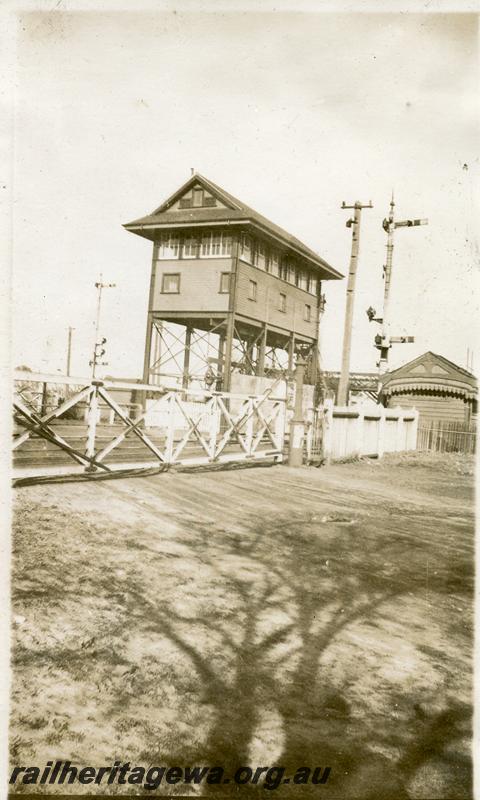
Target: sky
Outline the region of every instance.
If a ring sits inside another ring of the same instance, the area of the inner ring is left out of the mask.
[[[362,214],[351,365],[354,370],[374,370],[377,357],[372,341],[377,329],[364,313],[370,305],[381,310],[386,237],[381,225],[394,188],[397,218],[428,217],[428,226],[396,231],[391,301],[391,334],[415,335],[415,344],[394,345],[389,361],[393,368],[430,349],[464,366],[468,348],[473,349],[479,367],[479,254],[474,205],[479,170],[478,63],[477,17],[473,14],[288,12],[281,10],[261,13],[221,5],[209,14],[192,3],[151,11],[62,11],[24,12],[17,17],[13,175],[13,363],[44,372],[65,371],[68,327],[73,326],[72,374],[87,375],[93,342],[97,280],[117,284],[103,293],[101,332],[107,339],[108,374],[125,377],[140,377],[142,368],[152,244],[124,230],[121,224],[149,213],[188,178],[192,167],[304,241],[340,272],[347,274],[352,236],[341,203],[373,202]],[[327,304],[322,323],[322,358],[325,369],[340,369],[346,280],[324,283]]]

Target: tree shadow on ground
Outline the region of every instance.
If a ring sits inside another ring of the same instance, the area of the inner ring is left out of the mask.
[[[380,727],[372,739],[372,725],[366,725],[370,698],[364,698],[360,704],[348,678],[333,678],[331,670],[323,670],[323,660],[355,626],[375,625],[392,614],[392,606],[407,596],[421,595],[425,589],[424,566],[413,558],[407,570],[396,565],[394,538],[386,534],[381,545],[365,540],[365,547],[359,547],[358,537],[362,532],[347,520],[335,521],[320,539],[316,526],[297,527],[291,521],[279,520],[248,536],[197,528],[189,543],[192,556],[207,569],[220,594],[228,600],[228,612],[219,603],[200,596],[188,598],[187,612],[162,599],[161,585],[154,600],[151,592],[137,590],[131,597],[137,616],[152,636],[167,637],[194,668],[201,684],[201,702],[214,713],[205,741],[188,749],[178,742],[169,756],[170,763],[222,765],[230,776],[241,766],[281,765],[291,777],[299,767],[332,767],[328,782],[328,797],[386,800],[412,797],[412,786],[436,787],[442,796],[464,798],[471,796],[471,766],[469,757],[454,747],[456,740],[470,736],[471,714],[470,707],[449,696],[429,707],[427,694],[419,692],[413,679],[409,691],[396,697],[403,715],[397,723],[392,715],[393,695],[386,698],[383,710],[375,714]],[[429,580],[429,591],[436,596],[464,589],[465,575],[454,566],[437,565]],[[282,785],[279,792],[303,797],[318,796],[318,786],[297,786]],[[238,786],[209,785],[208,792],[238,793]],[[252,796],[265,791],[262,784],[242,787],[242,794]]]

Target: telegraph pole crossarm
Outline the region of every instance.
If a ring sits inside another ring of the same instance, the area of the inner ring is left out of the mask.
[[[347,405],[348,401],[348,390],[350,366],[351,341],[352,333],[356,274],[358,261],[361,212],[363,208],[373,208],[372,202],[365,204],[358,201],[352,205],[348,205],[342,201],[341,209],[354,209],[354,216],[346,222],[346,226],[352,229],[352,241],[350,262],[347,289],[342,358],[342,363],[337,395],[337,401],[338,405]]]

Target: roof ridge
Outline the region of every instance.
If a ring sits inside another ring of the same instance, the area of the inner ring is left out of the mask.
[[[230,208],[225,210],[237,211],[248,216],[248,222],[258,227],[271,236],[278,238],[295,251],[331,272],[331,277],[340,278],[344,277],[338,270],[333,267],[315,251],[295,236],[231,194],[200,173],[196,172],[191,175],[189,179],[184,183],[159,206],[150,214],[125,225],[129,230],[132,225],[145,225],[149,219],[168,212],[170,205],[196,181],[220,197]],[[152,223],[159,222],[159,220],[152,220]]]
[[[208,178],[204,176],[199,173],[195,173],[192,177],[196,177],[203,181],[216,192],[225,197],[235,206],[240,210],[254,210],[247,207],[244,203],[234,196],[225,190],[220,187]]]
[[[461,372],[471,377],[476,377],[476,375],[463,367],[451,361],[445,357],[432,351],[427,351],[437,358]]]
[[[250,214],[259,221],[278,230],[287,235],[292,242],[296,242],[298,246],[307,251],[316,258],[319,258],[323,261],[322,257],[294,235],[289,233],[282,227],[265,216],[230,193],[220,187],[208,178],[197,173],[197,175],[211,186],[217,191],[221,193],[232,202],[237,205],[238,209]]]
[[[399,371],[404,369],[410,367],[428,355],[430,355],[459,372],[473,379],[477,380],[476,375],[450,360],[445,357],[430,350],[429,350],[402,365],[401,365],[395,369],[390,371],[383,376],[386,383],[393,375]]]

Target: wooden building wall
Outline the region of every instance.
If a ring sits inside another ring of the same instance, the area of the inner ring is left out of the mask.
[[[248,264],[240,260],[238,264],[237,290],[235,310],[240,314],[287,331],[293,331],[313,339],[317,339],[318,323],[318,298],[314,295],[301,289],[262,270]],[[257,284],[257,300],[252,300],[249,296],[249,286],[251,280]],[[280,310],[280,294],[286,295],[286,312]],[[305,319],[305,305],[310,306],[310,322]]]
[[[293,331],[298,334],[316,340],[318,332],[318,297],[239,259],[235,305],[235,313],[259,322],[265,323],[288,332]],[[220,292],[221,273],[232,272],[233,257],[194,259],[160,259],[155,261],[155,274],[152,311],[193,312],[227,312],[229,308],[229,294]],[[180,274],[180,293],[162,292],[162,281],[165,274]],[[250,298],[250,280],[256,283],[256,300]],[[286,309],[281,311],[281,294],[285,295]],[[310,320],[306,320],[306,306],[310,307]]]
[[[190,312],[194,311],[227,312],[229,307],[229,293],[220,293],[220,281],[222,272],[232,272],[232,257],[223,258],[182,259],[160,260],[156,261],[156,272],[154,285],[153,306],[153,311],[181,311]],[[169,273],[180,274],[180,293],[162,293],[162,276]]]
[[[408,394],[397,394],[389,397],[387,405],[391,408],[397,406],[404,408],[409,408],[413,407],[419,410],[419,425],[423,421],[440,420],[448,422],[461,422],[468,421],[468,415],[469,403],[461,397],[449,395],[441,395],[433,393],[412,393]]]

